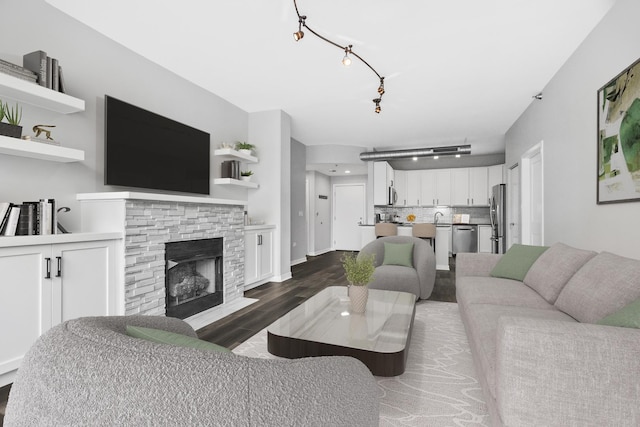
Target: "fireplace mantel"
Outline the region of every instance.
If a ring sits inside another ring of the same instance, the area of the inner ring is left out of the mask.
[[[81,201],[86,200],[138,200],[161,201],[203,204],[226,205],[236,205],[247,206],[247,201],[228,199],[220,199],[207,197],[191,196],[138,192],[126,192],[109,192],[83,193],[77,194],[77,200]]]

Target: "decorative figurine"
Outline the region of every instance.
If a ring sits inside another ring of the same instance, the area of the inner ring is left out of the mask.
[[[39,137],[41,133],[45,133],[46,139],[50,140],[54,140],[51,136],[51,131],[43,128],[50,128],[57,127],[54,125],[35,125],[32,129],[35,133],[35,137]]]

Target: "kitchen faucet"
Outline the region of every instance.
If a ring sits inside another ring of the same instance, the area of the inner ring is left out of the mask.
[[[438,215],[443,216],[445,215],[442,212],[438,211],[434,214],[434,224],[437,224],[438,222]]]

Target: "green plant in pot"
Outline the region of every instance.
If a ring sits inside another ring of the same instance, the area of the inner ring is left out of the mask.
[[[235,147],[235,149],[246,154],[250,155],[255,147],[254,145],[249,143],[237,141]]]
[[[17,104],[11,108],[8,103],[2,103],[0,100],[0,135],[3,135],[16,138],[21,138],[22,134],[22,128],[20,124],[22,117],[22,107]],[[7,123],[1,122],[4,118]]]
[[[375,268],[374,262],[376,257],[372,254],[362,254],[358,256],[354,253],[346,253],[341,259],[347,280],[350,284],[349,289],[349,295],[351,302],[351,308],[353,313],[362,313],[365,311],[368,298],[368,289],[367,285],[372,281]]]
[[[242,180],[247,181],[249,181],[251,176],[253,175],[253,172],[250,170],[246,170],[248,171],[241,171],[240,173]]]

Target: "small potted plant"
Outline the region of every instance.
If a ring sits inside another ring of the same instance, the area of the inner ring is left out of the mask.
[[[252,151],[255,147],[255,146],[249,143],[243,142],[238,141],[237,143],[236,141],[235,149],[244,154],[251,155]]]
[[[357,255],[354,253],[346,253],[341,259],[343,267],[345,271],[347,280],[350,284],[348,293],[350,298],[352,312],[357,313],[363,313],[366,308],[368,297],[368,285],[372,280],[375,269],[374,261],[376,257],[372,254],[363,254]]]
[[[240,172],[241,178],[244,181],[250,181],[253,174],[254,173],[250,170],[246,170],[248,171],[242,171]]]
[[[3,104],[0,100],[0,135],[3,135],[16,138],[21,138],[22,134],[22,128],[20,124],[22,116],[22,109],[17,103],[14,107],[10,107],[7,102]],[[2,122],[3,118],[6,119],[7,124]]]

